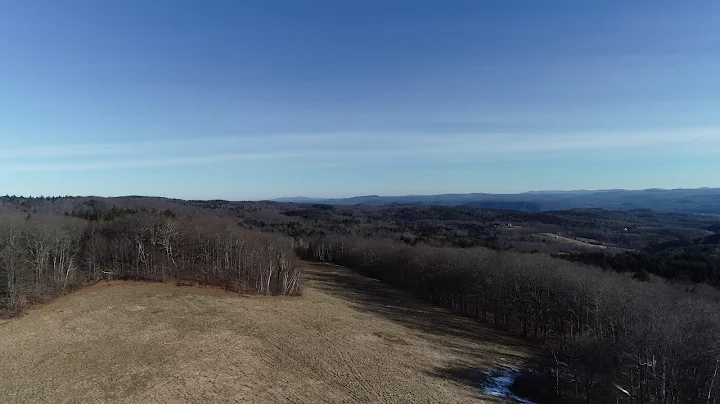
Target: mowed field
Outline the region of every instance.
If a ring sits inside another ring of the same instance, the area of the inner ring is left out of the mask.
[[[249,297],[209,288],[127,282],[101,283],[32,309],[22,317],[0,321],[0,403],[52,403],[104,402],[111,403],[197,403],[220,402],[265,403],[425,403],[503,402],[483,394],[474,377],[490,366],[519,364],[533,350],[521,340],[434,307],[346,269],[307,263],[302,297]]]

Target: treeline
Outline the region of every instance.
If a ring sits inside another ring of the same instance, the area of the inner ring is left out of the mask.
[[[542,362],[542,382],[534,383],[549,402],[578,399],[586,402],[689,403],[714,403],[720,396],[720,305],[664,284],[639,282],[621,274],[606,272],[541,255],[492,251],[484,248],[461,249],[406,245],[398,242],[334,238],[298,245],[298,252],[304,258],[330,262],[356,269],[374,277],[414,292],[422,297],[466,315],[479,318],[544,343],[548,351]]]
[[[291,239],[242,229],[219,219],[174,219],[162,214],[147,213],[121,217],[113,220],[93,222],[60,216],[37,216],[29,220],[8,220],[0,223],[0,312],[10,313],[17,312],[27,305],[72,290],[89,282],[114,279],[193,283],[220,286],[232,291],[265,294],[299,294],[300,270],[293,251]]]
[[[178,216],[173,210],[167,209],[161,212],[154,208],[151,211],[146,208],[120,208],[113,206],[112,208],[103,210],[97,208],[73,211],[66,213],[66,216],[76,217],[91,221],[111,220],[125,216],[134,215],[140,213],[162,214],[164,216],[170,218],[174,218]]]
[[[700,251],[688,249],[681,252],[659,252],[655,253],[641,252],[626,252],[614,255],[601,252],[590,252],[564,255],[562,258],[572,261],[598,266],[604,269],[609,269],[620,272],[629,272],[634,273],[642,279],[650,273],[673,281],[703,283],[716,287],[720,287],[720,257],[717,247],[700,247],[706,251]]]
[[[55,201],[61,199],[78,198],[80,197],[62,196],[42,196],[36,197],[28,196],[28,197],[12,195],[5,195],[0,197],[0,202],[7,202],[16,203],[28,201],[28,202],[37,201]]]

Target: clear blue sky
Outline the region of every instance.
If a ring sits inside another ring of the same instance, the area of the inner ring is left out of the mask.
[[[538,1],[270,0],[266,1],[134,0],[7,0],[0,3],[0,194],[45,195],[114,195],[141,194],[188,198],[250,199],[300,195],[325,197],[364,194],[426,194],[450,192],[520,192],[528,190],[720,186],[720,1],[686,1]]]

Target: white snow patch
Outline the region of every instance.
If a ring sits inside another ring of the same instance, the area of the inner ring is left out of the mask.
[[[617,384],[614,383],[614,386],[620,391],[629,396],[631,395],[630,392]]]
[[[489,395],[497,397],[503,397],[510,398],[524,404],[535,404],[534,402],[517,396],[510,391],[510,387],[513,383],[515,379],[519,374],[519,370],[506,366],[497,366],[499,367],[490,368],[482,372],[488,377],[483,387],[484,392]]]

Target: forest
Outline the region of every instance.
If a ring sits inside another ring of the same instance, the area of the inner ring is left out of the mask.
[[[300,271],[290,238],[230,226],[220,219],[177,219],[162,213],[137,212],[100,221],[53,215],[22,216],[5,213],[0,221],[0,313],[13,314],[36,302],[40,302],[98,280],[135,280],[189,284],[213,285],[237,292],[265,294],[299,294]]]
[[[720,305],[717,294],[689,293],[682,289],[660,282],[643,282],[612,272],[606,272],[541,255],[496,251],[480,247],[464,249],[444,247],[411,246],[395,241],[330,237],[297,246],[299,255],[304,258],[343,265],[415,293],[419,296],[463,314],[486,321],[536,341],[545,347],[545,354],[536,360],[532,386],[524,392],[540,402],[616,402],[711,403],[720,397],[720,383],[717,379],[720,362]]]

